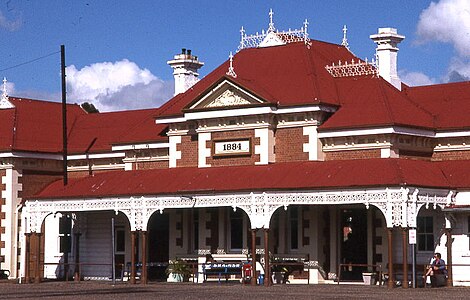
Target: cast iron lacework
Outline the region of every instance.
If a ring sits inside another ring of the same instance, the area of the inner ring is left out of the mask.
[[[305,20],[301,29],[296,29],[294,30],[290,29],[286,31],[278,31],[274,26],[273,17],[274,13],[273,14],[272,8],[269,13],[270,22],[267,31],[262,30],[262,32],[251,35],[246,35],[244,28],[242,27],[240,31],[241,35],[240,46],[239,44],[238,51],[246,48],[261,47],[280,45],[296,42],[303,42],[309,47],[311,43],[310,42],[308,31],[308,22],[309,21]]]
[[[356,76],[369,75],[378,76],[378,69],[374,58],[370,64],[367,59],[367,57],[365,61],[358,60],[357,63],[353,58],[350,63],[344,62],[339,61],[336,66],[334,62],[331,66],[328,65],[324,68],[334,77],[351,77]]]
[[[253,228],[269,228],[270,220],[277,209],[287,209],[291,205],[330,205],[363,204],[367,207],[376,206],[386,218],[387,227],[400,226],[407,227],[415,225],[417,215],[421,207],[436,209],[438,207],[443,208],[450,205],[454,202],[455,195],[452,191],[438,190],[421,191],[417,189],[387,189],[374,190],[341,191],[281,192],[263,192],[226,195],[175,196],[169,197],[152,196],[144,197],[114,198],[66,200],[54,200],[26,201],[23,213],[26,225],[25,232],[41,232],[41,226],[47,215],[59,212],[70,212],[75,213],[95,211],[109,211],[122,212],[128,219],[132,231],[146,229],[149,218],[155,213],[162,213],[164,209],[222,207],[231,207],[235,209],[241,209],[247,213]]]

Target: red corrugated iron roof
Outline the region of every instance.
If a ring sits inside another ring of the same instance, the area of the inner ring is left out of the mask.
[[[122,111],[116,112],[90,114],[79,117],[74,124],[72,132],[69,138],[69,151],[72,153],[83,153],[96,138],[96,141],[88,152],[97,152],[110,151],[113,144],[165,141],[168,138],[160,133],[167,127],[163,125],[156,126],[154,116],[158,113],[158,109],[141,109],[143,110]]]
[[[282,106],[289,106],[311,104],[337,104],[338,100],[334,78],[326,71],[325,66],[340,61],[350,61],[356,58],[345,48],[339,45],[312,40],[309,48],[303,42],[291,43],[286,45],[261,48],[248,48],[242,50],[233,57],[233,65],[237,78],[230,77],[231,80],[256,94],[266,101]],[[160,116],[168,116],[181,115],[183,109],[208,90],[217,82],[226,76],[230,63],[226,61],[183,94],[177,96],[162,106]]]
[[[0,110],[0,151],[22,151],[35,152],[58,153],[62,151],[62,110],[61,103],[28,99],[9,97],[9,101],[16,107]],[[67,124],[69,133],[73,123],[78,116],[86,114],[78,105],[72,104],[67,104],[68,115]]]
[[[440,163],[417,160],[401,159],[369,159],[367,160],[293,162],[274,164],[270,165],[199,168],[181,168],[129,171],[115,171],[78,179],[71,179],[65,188],[60,180],[50,185],[33,198],[47,199],[51,198],[85,198],[151,195],[176,195],[221,193],[251,191],[286,190],[309,190],[342,189],[394,186],[409,186],[439,188],[453,188],[456,183],[462,186],[470,187],[470,178],[466,177],[460,181],[449,181],[446,171],[450,172],[452,168],[459,169],[461,164],[457,162],[448,162],[442,169]]]
[[[465,129],[470,128],[470,81],[465,82],[441,84],[427,86],[405,87],[404,92],[413,100],[436,116],[436,129],[440,130]]]
[[[337,78],[338,93],[340,101],[340,109],[320,127],[320,131],[337,129],[370,127],[400,125],[432,129],[434,126],[434,119],[432,114],[420,107],[403,93],[396,89],[381,77],[365,76],[356,77]]]

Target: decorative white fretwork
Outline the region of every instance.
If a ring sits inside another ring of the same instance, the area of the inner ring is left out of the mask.
[[[274,13],[273,13],[272,8],[269,13],[269,23],[268,28],[265,32],[263,29],[261,33],[257,33],[253,35],[246,35],[243,26],[242,26],[240,31],[241,35],[240,46],[239,44],[238,51],[246,48],[259,47],[266,47],[273,46],[282,45],[295,42],[304,42],[307,46],[311,45],[308,33],[308,23],[307,19],[303,24],[304,26],[300,29],[284,31],[280,31],[276,30],[274,25],[273,18]]]
[[[230,52],[229,59],[229,68],[227,73],[226,71],[226,74],[234,78],[237,78],[237,74],[235,72],[233,65],[233,56],[232,52]]]
[[[3,80],[2,95],[0,99],[0,109],[3,109],[14,108],[14,105],[9,101],[9,97],[7,91],[7,81],[5,77],[4,78]]]
[[[345,47],[345,48],[349,50],[349,46],[347,38],[347,29],[346,25],[344,25],[343,30],[343,37],[341,45]]]
[[[330,66],[325,66],[325,69],[334,77],[350,77],[368,75],[378,76],[378,71],[374,59],[370,64],[367,59],[364,61],[358,60],[357,62],[353,59],[349,64],[347,61],[343,63],[340,60],[336,66],[334,63]]]
[[[406,227],[412,227],[420,208],[424,206],[428,207],[432,205],[434,209],[438,206],[442,208],[450,205],[454,202],[453,193],[445,190],[437,190],[419,191],[408,188],[389,188],[372,190],[330,191],[290,192],[256,192],[236,194],[202,195],[189,197],[185,196],[153,196],[141,197],[68,200],[54,200],[26,201],[23,212],[26,226],[25,232],[41,232],[41,226],[46,216],[58,212],[114,211],[123,213],[127,216],[132,231],[137,230],[146,230],[148,221],[153,213],[162,213],[164,209],[222,207],[230,207],[244,210],[249,217],[252,228],[269,228],[271,219],[275,211],[280,208],[288,209],[292,205],[335,205],[362,204],[368,207],[375,206],[382,212],[386,219],[387,227],[399,226]]]
[[[219,96],[214,100],[206,105],[206,107],[219,107],[236,106],[250,104],[250,102],[242,97],[231,89],[228,89],[225,91]]]

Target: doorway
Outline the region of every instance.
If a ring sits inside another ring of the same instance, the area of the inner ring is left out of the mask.
[[[340,260],[342,264],[367,264],[367,210],[362,208],[349,208],[341,210],[341,240],[340,238],[341,246],[341,258]],[[346,266],[341,269],[341,280],[362,280],[362,273],[367,271],[367,267]]]
[[[149,221],[148,230],[148,261],[149,265],[148,272],[148,280],[166,281],[165,269],[168,264],[169,256],[169,213],[164,213],[162,214],[156,213],[152,215]]]

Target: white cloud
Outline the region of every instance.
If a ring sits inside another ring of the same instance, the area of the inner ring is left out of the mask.
[[[158,78],[146,69],[141,69],[133,62],[126,59],[113,63],[109,62],[96,63],[78,70],[74,65],[69,66],[66,71],[67,77],[68,100],[81,103],[84,102],[91,102],[101,111],[106,111],[143,108],[156,107],[160,105],[171,97],[173,90],[172,83],[166,82]]]
[[[418,41],[423,43],[433,41],[437,41],[447,43],[451,43],[460,56],[470,57],[470,0],[440,0],[438,3],[432,2],[429,7],[422,11],[417,28]]]
[[[21,19],[19,18],[15,20],[11,21],[6,18],[0,10],[0,27],[9,31],[15,31],[19,29],[21,27],[22,23]]]
[[[448,74],[447,74],[445,79],[447,82],[451,82],[466,81],[470,80],[470,60],[462,58],[453,58],[448,69]]]
[[[399,76],[402,81],[403,82],[409,86],[415,86],[430,85],[435,83],[435,80],[422,73],[418,72],[410,72],[402,71]]]

